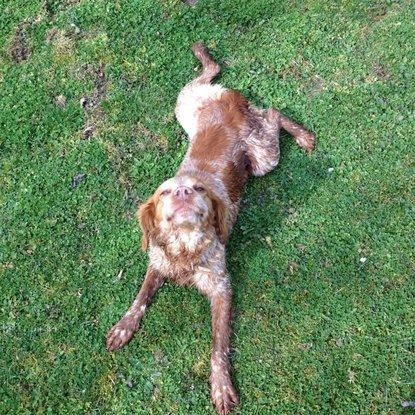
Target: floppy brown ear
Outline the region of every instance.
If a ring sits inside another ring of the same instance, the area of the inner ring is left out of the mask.
[[[228,219],[227,221],[228,215],[228,209],[225,203],[216,196],[212,198],[212,203],[215,216],[215,226],[217,234],[221,243],[225,244],[228,238],[229,234]]]
[[[139,207],[139,211],[137,213],[139,220],[140,225],[142,232],[142,238],[141,247],[144,251],[148,249],[149,241],[151,235],[155,227],[155,204],[152,196],[148,201],[144,203]]]

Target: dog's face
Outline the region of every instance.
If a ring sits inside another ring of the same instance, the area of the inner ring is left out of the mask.
[[[226,208],[224,203],[210,190],[208,186],[197,178],[188,176],[176,176],[162,183],[150,199],[139,208],[139,217],[140,223],[143,233],[142,245],[143,249],[147,249],[150,238],[157,233],[182,232],[192,231],[196,229],[205,231],[214,226],[218,236],[223,244],[226,240],[228,234],[226,222]]]

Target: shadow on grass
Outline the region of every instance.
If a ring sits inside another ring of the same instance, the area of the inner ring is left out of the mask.
[[[284,221],[291,215],[301,210],[302,206],[307,205],[309,198],[322,187],[327,179],[327,170],[332,165],[330,157],[324,154],[314,153],[309,156],[302,151],[288,134],[283,133],[280,138],[281,162],[274,171],[261,178],[251,178],[241,205],[239,216],[231,237],[227,253],[228,268],[231,276],[234,294],[233,315],[233,331],[236,336],[240,316],[245,313],[249,315],[256,303],[252,301],[252,292],[263,292],[264,278],[275,283],[275,272],[283,274],[287,272],[286,263],[282,268],[277,270],[270,265],[269,277],[254,278],[246,276],[253,271],[246,271],[250,263],[249,258],[254,260],[267,245],[267,235],[275,235],[277,229],[284,233]],[[284,249],[284,241],[280,239],[272,239],[273,251],[277,252]],[[235,385],[239,386],[238,375],[236,374]],[[287,229],[286,233],[292,233],[292,229]]]

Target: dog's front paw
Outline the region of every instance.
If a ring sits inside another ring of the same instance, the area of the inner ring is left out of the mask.
[[[221,415],[227,415],[232,408],[238,404],[238,397],[236,392],[229,378],[224,376],[212,377],[211,388],[211,395],[212,401],[217,411]]]
[[[130,317],[123,317],[118,323],[114,325],[108,333],[106,342],[108,351],[116,350],[122,347],[128,343],[132,338],[134,334],[138,329],[138,324],[135,318]]]

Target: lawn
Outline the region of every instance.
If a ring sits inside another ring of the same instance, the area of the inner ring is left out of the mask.
[[[148,257],[140,249],[140,231],[134,213],[160,182],[174,174],[186,150],[187,139],[174,117],[175,100],[182,86],[195,76],[198,65],[189,48],[193,42],[203,40],[223,67],[219,82],[243,92],[255,105],[278,108],[317,133],[317,151],[307,156],[287,134],[282,137],[281,164],[270,175],[250,180],[228,248],[228,265],[235,295],[232,352],[233,375],[242,402],[234,414],[411,414],[402,404],[415,399],[414,154],[415,51],[414,40],[415,5],[414,1],[292,1],[280,0],[200,1],[194,6],[178,0],[66,0],[27,1],[9,0],[0,4],[0,276],[1,310],[0,414],[213,414],[208,385],[211,335],[209,303],[194,290],[167,284],[157,295],[132,343],[113,355],[105,351],[105,333],[126,311],[143,279]]]

